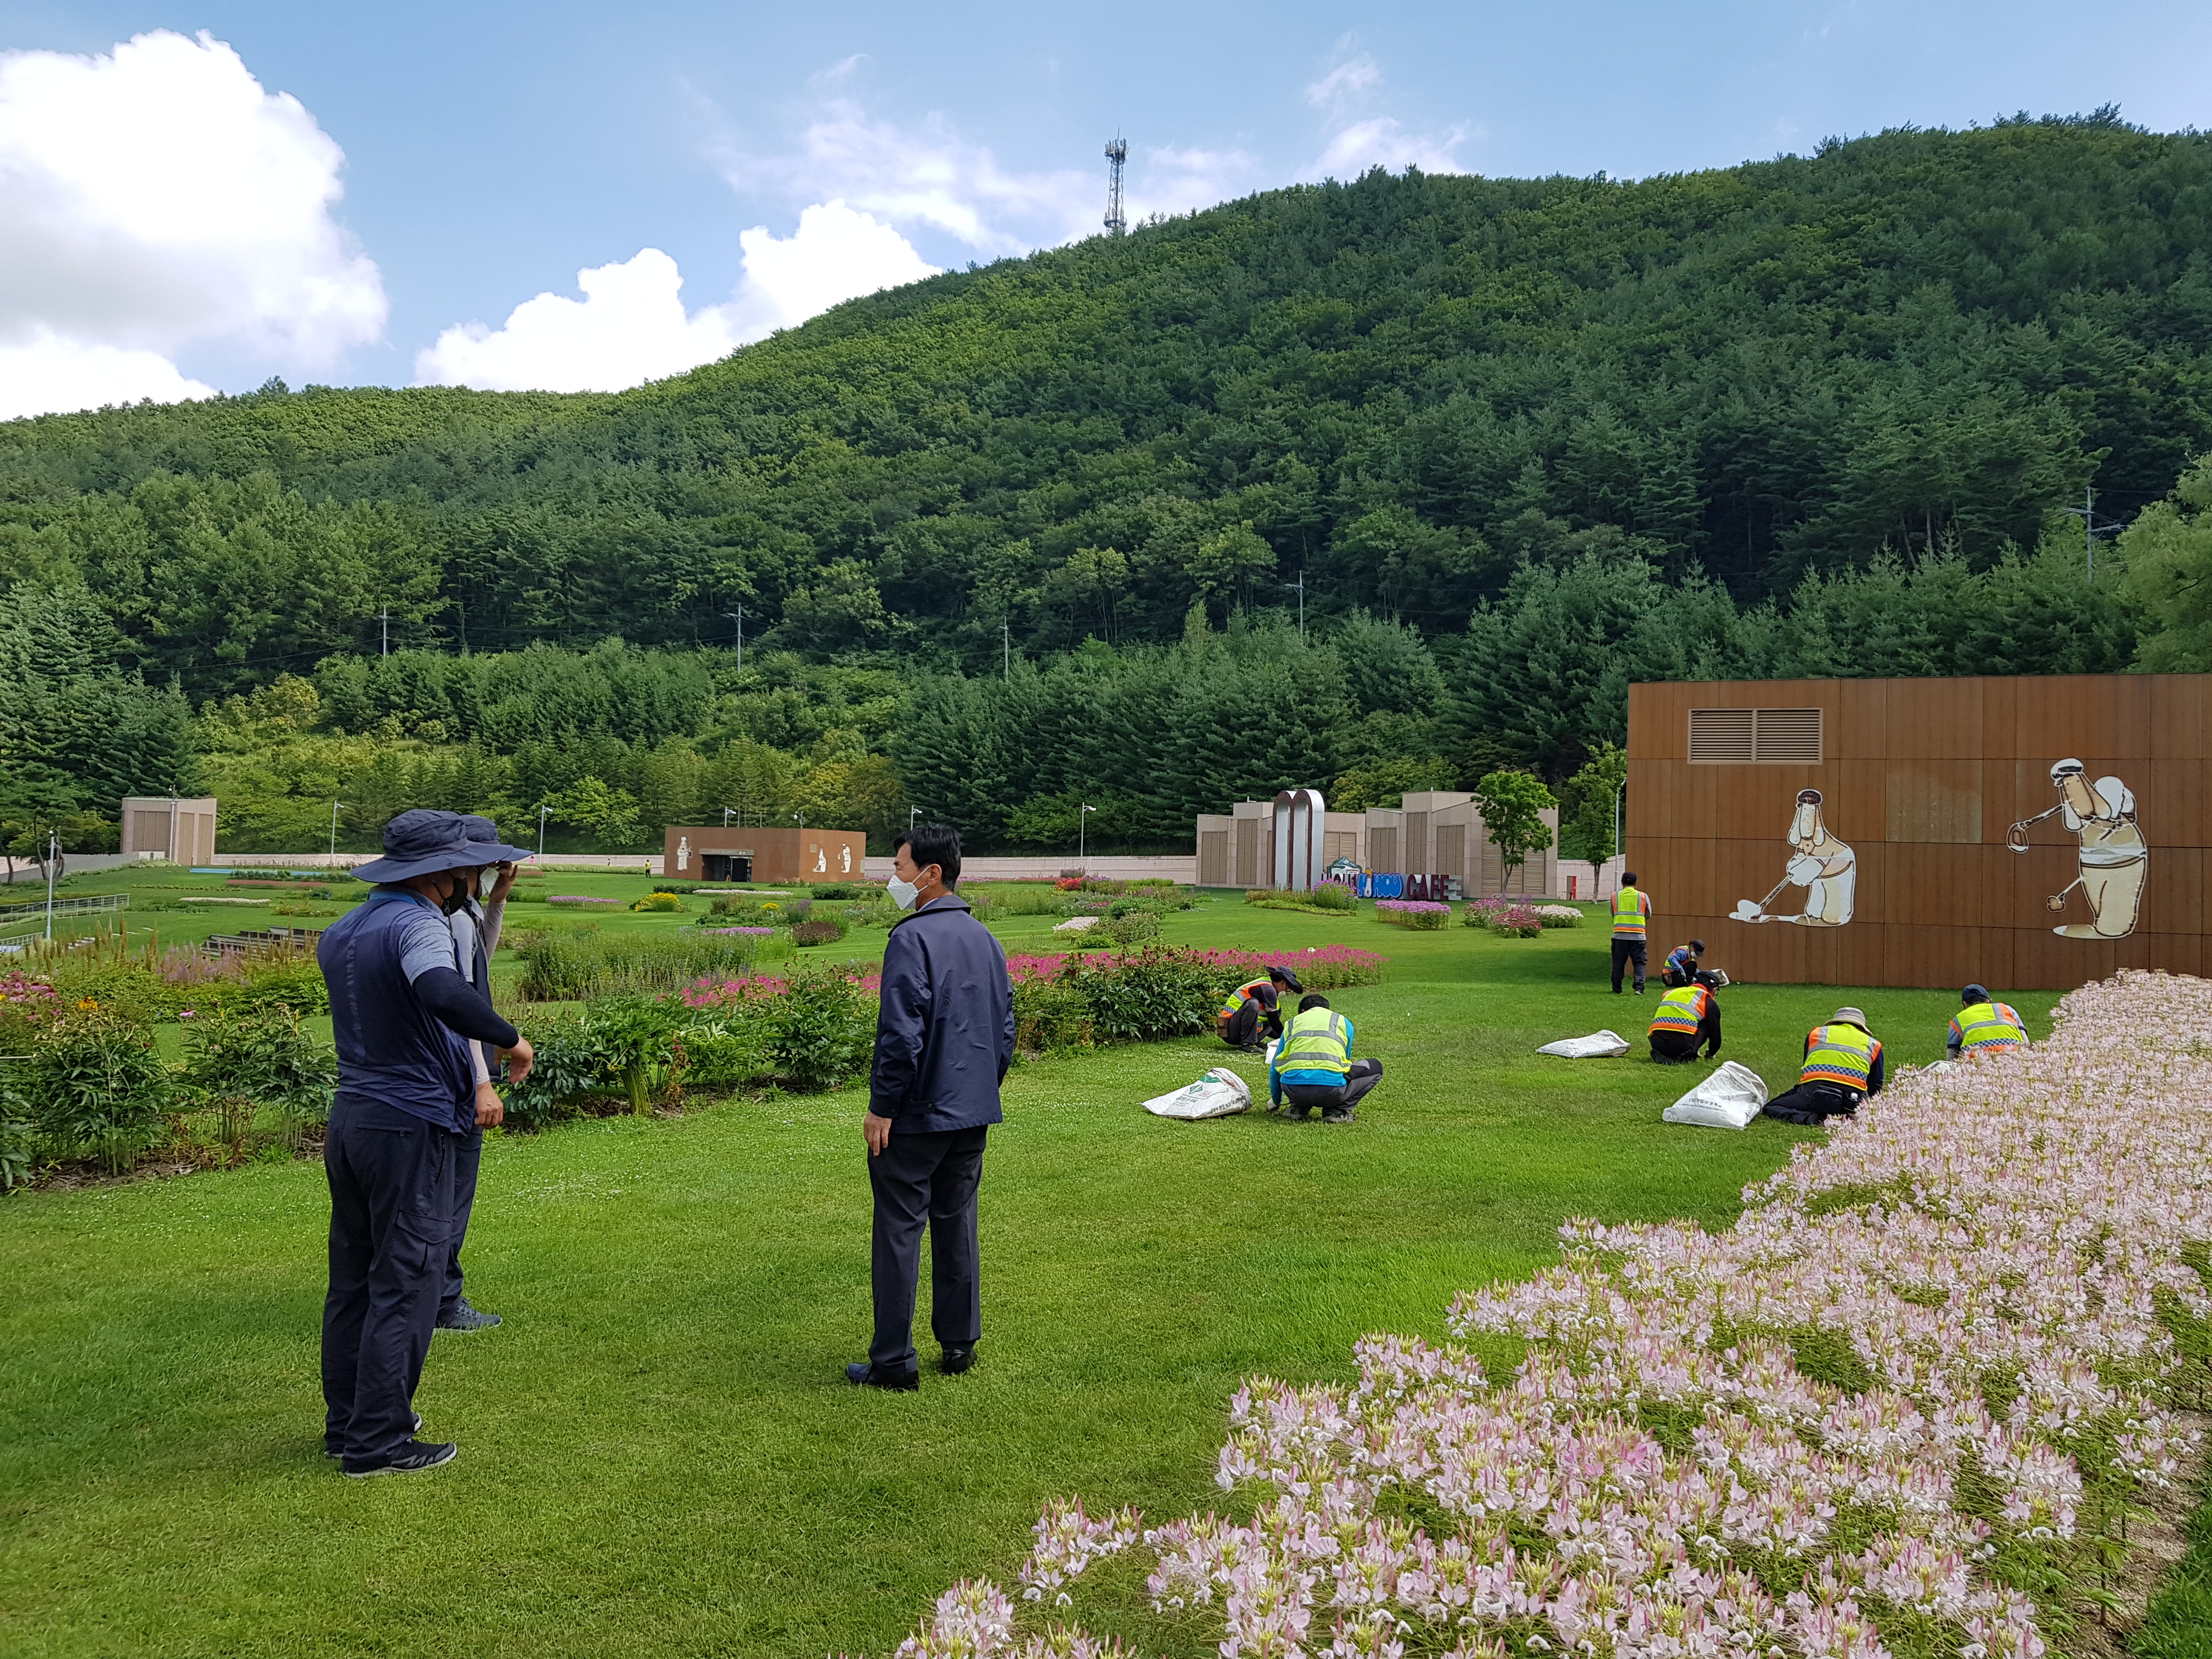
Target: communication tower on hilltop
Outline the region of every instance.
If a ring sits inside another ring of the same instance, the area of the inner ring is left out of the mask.
[[[1126,234],[1127,222],[1123,207],[1123,171],[1127,153],[1127,141],[1118,136],[1105,146],[1104,154],[1109,163],[1109,188],[1108,206],[1103,222],[1109,234],[1118,237]]]

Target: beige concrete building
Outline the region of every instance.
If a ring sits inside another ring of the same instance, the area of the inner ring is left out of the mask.
[[[124,855],[150,855],[187,866],[209,864],[216,856],[217,801],[215,798],[125,798],[121,804],[120,851]]]
[[[1326,812],[1323,823],[1324,864],[1346,858],[1370,872],[1455,878],[1468,898],[1507,892],[1541,896],[1553,891],[1559,813],[1548,809],[1542,817],[1553,833],[1553,848],[1529,856],[1509,883],[1497,849],[1489,840],[1471,795],[1462,791],[1408,792],[1398,808],[1371,808],[1362,813]],[[1202,815],[1195,821],[1200,886],[1257,888],[1273,884],[1273,801],[1247,801],[1236,804],[1229,815]]]

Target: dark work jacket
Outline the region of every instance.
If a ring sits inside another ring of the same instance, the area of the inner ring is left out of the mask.
[[[418,998],[402,969],[401,931],[405,921],[427,911],[446,930],[446,918],[428,900],[402,888],[380,887],[325,931],[318,943],[319,963],[328,986],[339,1072],[338,1091],[378,1101],[458,1133],[473,1127],[473,1075],[464,1039],[441,1022]]]
[[[892,1120],[894,1133],[926,1133],[971,1127],[1002,1121],[999,1088],[1012,1057],[1016,1033],[1004,951],[965,902],[948,896],[902,920],[890,933],[882,972],[879,1015],[871,1077],[870,1113]]]

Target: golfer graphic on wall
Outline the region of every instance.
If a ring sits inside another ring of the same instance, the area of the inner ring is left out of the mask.
[[[2118,776],[2107,775],[2090,784],[2081,761],[2067,757],[2051,766],[2050,778],[2061,794],[2058,804],[2032,818],[2014,823],[2007,832],[2008,849],[2023,856],[2029,849],[2029,829],[2055,814],[2079,838],[2079,870],[2075,881],[2045,900],[2049,910],[2061,911],[2078,888],[2092,912],[2089,923],[2060,924],[2052,931],[2067,938],[2115,939],[2130,935],[2136,924],[2148,866],[2148,848],[2136,819],[2136,799]]]
[[[1762,901],[1741,900],[1730,919],[1753,923],[1778,921],[1808,927],[1841,927],[1852,920],[1856,894],[1856,854],[1825,824],[1821,792],[1809,788],[1798,792],[1787,840],[1791,854],[1782,878]],[[1794,886],[1805,889],[1804,903],[1796,915],[1771,914],[1765,909],[1785,888]]]

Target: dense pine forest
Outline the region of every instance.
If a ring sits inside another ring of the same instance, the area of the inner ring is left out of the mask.
[[[1187,841],[1191,813],[1296,782],[1355,805],[1515,764],[1564,784],[1621,735],[1630,681],[1695,674],[2033,672],[2212,666],[2212,476],[2195,462],[2212,447],[2212,137],[2143,133],[2107,112],[1954,132],[1894,131],[1772,161],[1637,182],[1384,175],[1286,191],[859,301],[695,373],[613,397],[268,387],[255,395],[0,424],[0,833],[20,839],[46,821],[97,845],[123,789],[214,788],[231,848],[317,845],[340,798],[354,845],[406,803],[489,809],[523,833],[550,804],[556,845],[640,845],[666,823],[809,814],[887,830],[916,804],[993,846],[1060,849],[1088,800],[1094,842],[1137,848]],[[2106,538],[2090,580],[2078,509],[2093,489]]]

